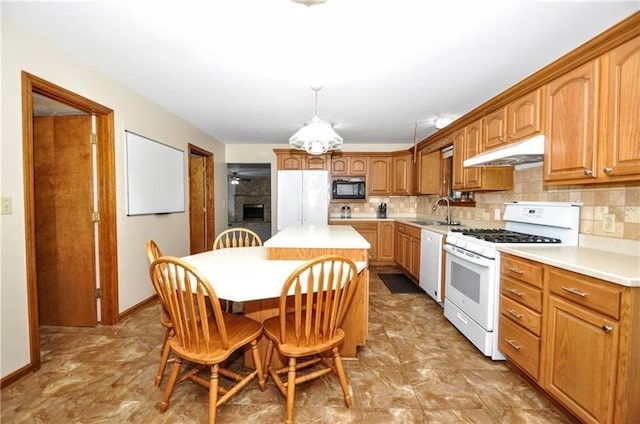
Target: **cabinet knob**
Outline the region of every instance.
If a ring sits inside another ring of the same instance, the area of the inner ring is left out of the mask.
[[[514,139],[515,138],[515,134],[510,134],[507,136],[511,139]]]
[[[501,136],[498,138],[499,142],[504,142],[505,140],[506,139],[502,136]]]
[[[606,333],[610,333],[613,329],[613,327],[611,325],[605,324],[602,327],[603,331]]]
[[[603,170],[605,174],[611,174],[613,171],[613,169],[609,167],[605,167]]]
[[[588,176],[593,176],[593,171],[589,169],[585,169],[584,172],[585,175]]]

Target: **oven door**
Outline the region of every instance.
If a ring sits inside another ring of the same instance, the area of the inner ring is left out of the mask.
[[[444,248],[446,252],[446,286],[445,297],[473,320],[487,331],[493,331],[495,283],[495,260],[486,258],[457,247],[446,244]]]

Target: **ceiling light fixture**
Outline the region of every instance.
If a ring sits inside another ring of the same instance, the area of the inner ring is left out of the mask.
[[[327,1],[325,0],[292,0],[293,2],[306,5],[306,6],[310,6],[324,3]]]
[[[310,122],[296,132],[289,140],[290,146],[296,149],[304,150],[308,153],[314,155],[324,154],[328,151],[340,149],[343,144],[343,138],[334,131],[330,123],[322,120],[318,117],[318,109],[317,104],[318,92],[323,86],[310,86],[315,93],[315,113]]]
[[[439,117],[434,120],[434,127],[438,130],[443,129],[454,121],[454,119],[450,117]]]

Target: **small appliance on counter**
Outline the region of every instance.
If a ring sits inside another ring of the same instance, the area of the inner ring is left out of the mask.
[[[381,203],[377,209],[376,217],[379,218],[386,219],[387,215],[387,204],[385,203]]]
[[[351,218],[351,211],[350,206],[342,206],[341,211],[341,218],[345,219],[346,218]]]

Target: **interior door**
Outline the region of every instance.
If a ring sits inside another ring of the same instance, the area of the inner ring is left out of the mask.
[[[90,142],[91,115],[73,115],[69,116],[45,116],[33,118],[34,138],[34,152],[36,251],[39,321],[41,325],[91,326],[97,325],[95,242],[93,219],[93,191],[92,146]]]
[[[205,186],[206,182],[205,175],[205,158],[200,155],[191,153],[189,157],[190,187],[190,247],[190,253],[194,254],[203,252],[207,250],[207,241],[206,236],[207,232],[206,211],[206,195]]]

